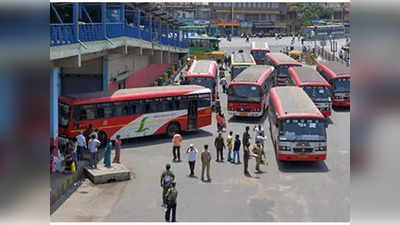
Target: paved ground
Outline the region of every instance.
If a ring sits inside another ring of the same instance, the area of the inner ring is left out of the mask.
[[[266,172],[262,174],[254,174],[255,160],[251,159],[249,167],[253,177],[244,177],[243,172],[243,165],[233,165],[227,162],[221,163],[215,162],[216,154],[215,149],[211,147],[211,151],[213,159],[211,166],[212,183],[201,183],[200,178],[200,162],[196,163],[196,174],[199,178],[190,178],[186,154],[182,163],[172,163],[172,169],[177,177],[177,188],[179,192],[177,214],[177,220],[183,222],[192,222],[215,221],[221,222],[248,221],[349,221],[350,206],[349,171],[349,143],[350,113],[345,111],[335,111],[331,118],[332,122],[328,129],[328,157],[325,162],[315,163],[292,163],[280,164],[275,161],[271,140],[266,143],[266,150],[268,166],[261,168]],[[166,163],[171,163],[172,157],[170,139],[163,136],[134,139],[129,140],[122,151],[122,163],[133,172],[132,180],[125,182],[96,185],[86,182],[51,216],[51,221],[107,221],[111,222],[148,221],[163,221],[163,208],[161,208],[161,189],[159,185],[159,177]],[[183,134],[185,148],[191,143],[201,149],[204,144],[212,145],[215,136],[216,122],[214,117],[213,125],[194,133]],[[259,123],[263,123],[265,118],[260,119],[230,120],[227,129],[242,134],[246,125],[254,126]],[[229,43],[222,42],[222,46],[229,46],[229,50],[248,47],[243,39],[234,39]],[[278,45],[270,44],[273,50],[279,49]],[[226,96],[222,94],[222,103],[226,102]],[[265,130],[268,131],[268,123],[264,122]],[[226,104],[223,104],[223,110],[226,110]],[[242,150],[240,156],[242,160]]]

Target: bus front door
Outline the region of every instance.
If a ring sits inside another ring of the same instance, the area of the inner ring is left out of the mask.
[[[197,107],[198,109],[197,101],[191,101],[189,102],[188,111],[188,118],[187,122],[188,128],[189,131],[196,130],[197,128]]]

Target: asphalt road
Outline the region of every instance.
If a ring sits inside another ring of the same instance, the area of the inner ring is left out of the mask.
[[[183,160],[181,163],[172,163],[172,155],[170,138],[163,136],[157,136],[134,139],[125,142],[122,152],[122,163],[133,172],[133,178],[126,182],[94,185],[87,181],[74,193],[65,202],[50,218],[54,222],[78,221],[82,222],[97,221],[118,222],[163,221],[164,213],[161,203],[160,175],[166,164],[171,162],[173,171],[176,175],[178,192],[177,221],[184,222],[202,222],[211,221],[222,222],[283,221],[287,222],[306,221],[349,221],[350,207],[350,166],[349,162],[350,140],[350,113],[346,111],[334,111],[331,117],[332,122],[328,128],[328,156],[326,161],[314,163],[277,163],[268,131],[268,122],[264,119],[230,119],[227,130],[242,135],[247,124],[252,128],[259,123],[263,123],[268,137],[265,147],[268,165],[261,168],[266,173],[254,174],[255,160],[250,160],[249,170],[253,177],[244,177],[243,172],[243,165],[234,165],[228,162],[216,163],[216,152],[213,146],[216,130],[216,122],[214,117],[212,126],[206,127],[197,132],[183,134],[183,149],[192,143],[201,151],[203,144],[209,144],[213,159],[211,165],[212,183],[201,183],[201,167],[198,155],[195,172],[197,178],[188,178],[189,168],[186,155],[181,152]],[[249,45],[242,39],[234,38],[230,43],[222,41],[221,46],[227,52],[238,49],[248,49]],[[270,46],[273,51],[280,50],[280,43],[271,41]],[[226,103],[226,96],[221,94],[222,103]],[[222,106],[226,113],[226,104]],[[240,155],[242,161],[242,149]]]

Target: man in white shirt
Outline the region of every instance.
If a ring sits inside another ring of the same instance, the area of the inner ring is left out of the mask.
[[[187,150],[187,151],[185,152],[189,154],[189,158],[188,158],[190,170],[190,174],[189,176],[193,177],[194,175],[194,170],[196,158],[196,154],[198,151],[194,146],[193,144],[190,144],[190,146]]]
[[[92,135],[89,141],[88,146],[91,155],[90,160],[89,167],[93,168],[97,168],[97,153],[98,149],[97,149],[100,145],[101,144],[99,140],[94,136],[96,135]]]
[[[77,142],[77,150],[78,160],[82,160],[83,159],[83,155],[85,148],[86,150],[87,145],[86,141],[85,136],[84,136],[82,131],[81,130],[78,136],[76,136]]]

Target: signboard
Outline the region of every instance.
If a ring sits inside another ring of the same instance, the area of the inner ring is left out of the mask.
[[[107,8],[106,14],[107,16],[107,22],[114,23],[120,22],[121,20],[120,21],[120,16],[121,14],[119,6],[118,8],[114,7],[116,8]]]
[[[216,22],[217,25],[220,26],[239,26],[240,24],[240,20],[238,19],[229,20],[221,19],[217,19]]]
[[[200,20],[195,20],[192,22],[196,25],[209,25],[210,23],[210,21],[209,20],[205,20],[199,19]]]

